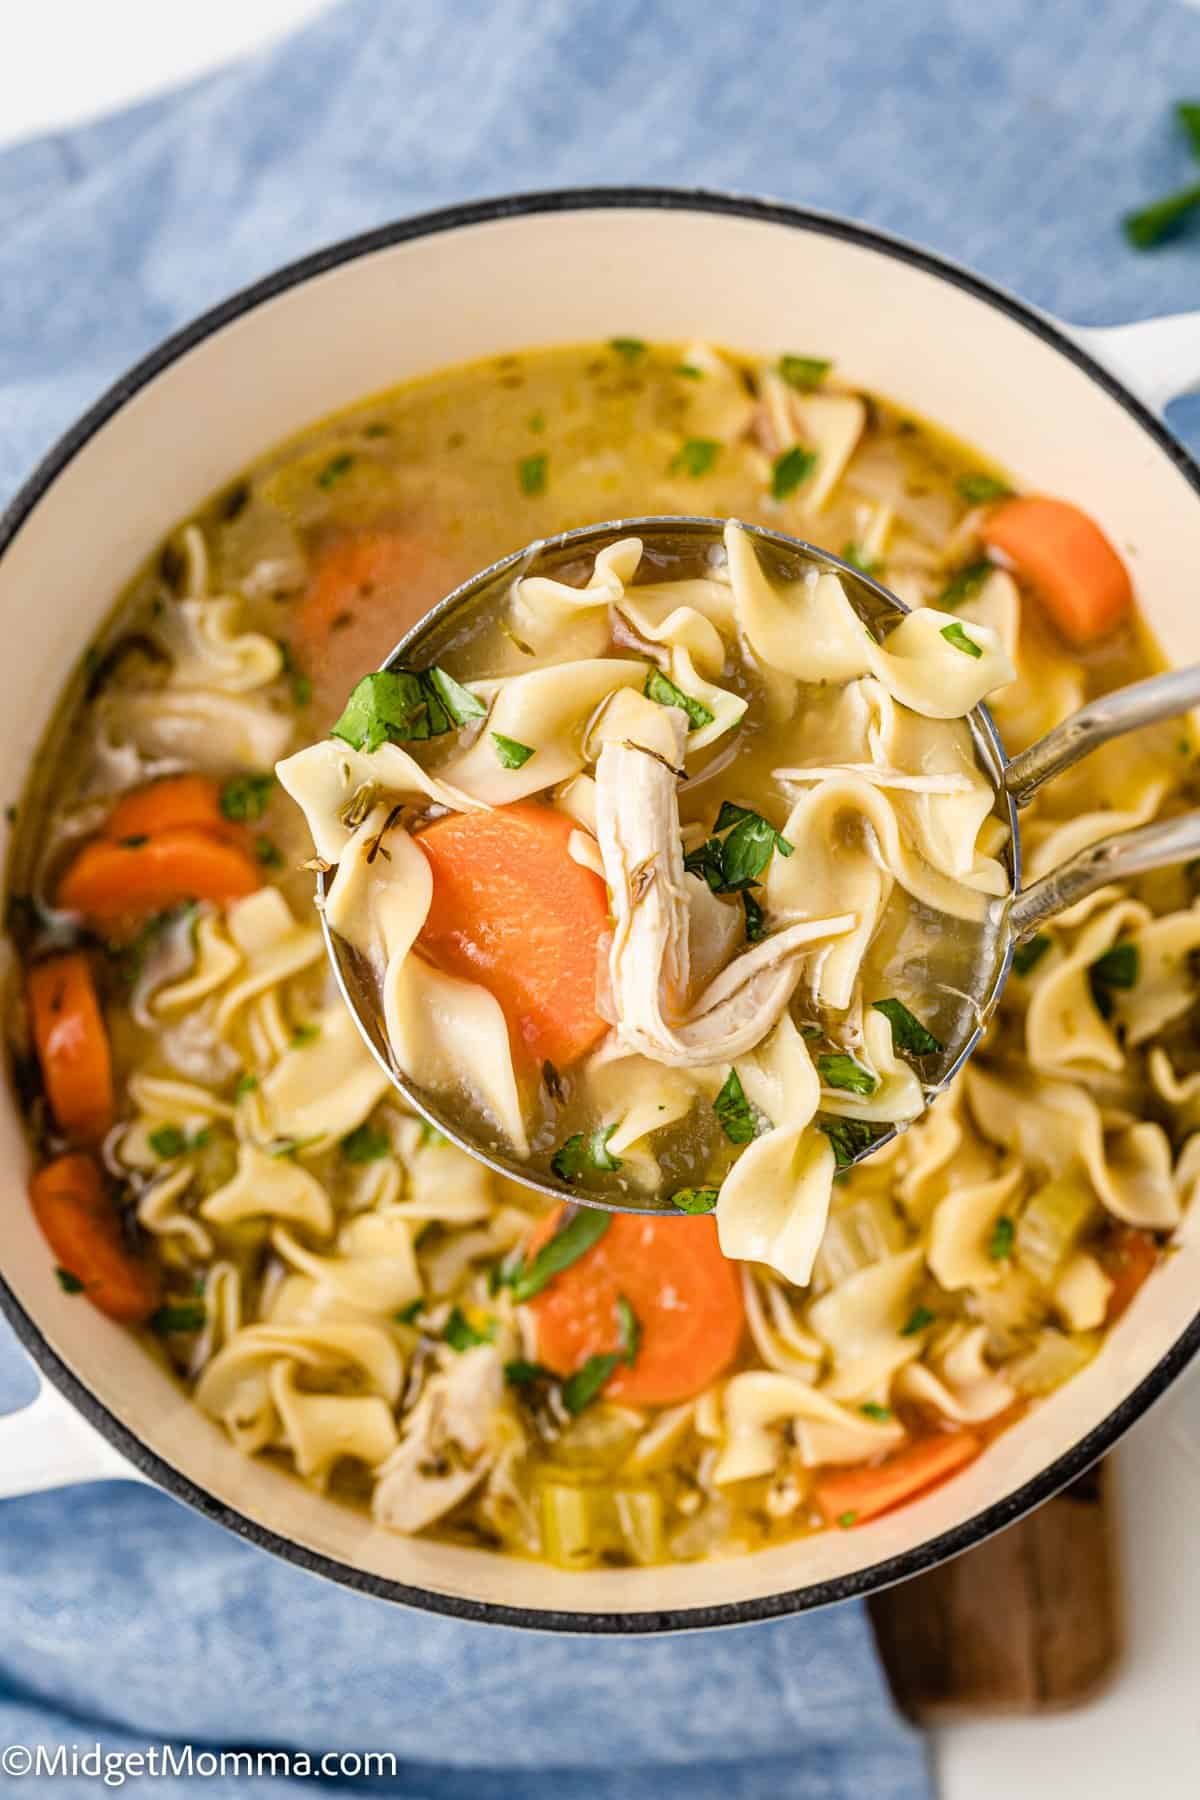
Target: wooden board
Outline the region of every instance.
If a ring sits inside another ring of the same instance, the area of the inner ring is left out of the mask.
[[[1119,1587],[1109,1467],[1101,1464],[1027,1518],[954,1560],[872,1598],[869,1604],[876,1636],[898,1705],[921,1725],[997,1714],[1030,1713],[1074,1706],[1090,1698],[1113,1675],[1121,1650]]]

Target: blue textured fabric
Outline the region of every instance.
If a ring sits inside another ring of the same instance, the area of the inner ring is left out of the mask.
[[[173,96],[0,154],[0,504],[58,432],[125,366],[189,316],[290,256],[398,215],[469,196],[539,186],[631,180],[758,190],[858,216],[932,244],[1076,322],[1109,322],[1197,304],[1200,245],[1185,240],[1151,257],[1128,251],[1115,224],[1120,212],[1195,175],[1167,111],[1200,67],[1200,17],[1166,0],[811,1],[745,0],[735,9],[670,0],[456,0],[346,0],[288,42]],[[758,1800],[916,1800],[928,1792],[922,1743],[893,1716],[861,1608],[687,1639],[614,1642],[506,1634],[405,1612],[324,1586],[236,1541],[156,1492],[112,1482],[0,1506],[0,1742],[135,1750],[149,1743],[394,1750],[401,1774],[382,1788],[418,1799]],[[0,1411],[23,1403],[35,1385],[15,1343],[1,1332]],[[202,1783],[168,1777],[154,1792],[242,1796],[239,1776]],[[39,1780],[49,1800],[96,1791],[86,1776]],[[272,1776],[263,1791],[304,1786]]]

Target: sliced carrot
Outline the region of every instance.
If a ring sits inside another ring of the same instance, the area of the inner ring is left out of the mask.
[[[319,702],[341,705],[353,683],[367,671],[378,667],[404,633],[469,571],[454,567],[432,543],[400,529],[379,528],[331,538],[319,552],[310,583],[299,610],[296,647],[301,665],[314,682]]]
[[[65,873],[57,893],[58,906],[81,915],[103,929],[134,922],[188,900],[226,902],[249,893],[260,885],[259,868],[245,851],[195,827],[182,827],[160,832],[143,843],[120,843],[98,838],[85,846]]]
[[[112,1066],[109,1040],[87,958],[80,952],[58,955],[33,965],[27,975],[27,990],[35,1045],[53,1115],[62,1131],[89,1143],[98,1142],[110,1128],[115,1113]]]
[[[608,925],[607,889],[598,875],[573,860],[567,847],[575,825],[568,816],[536,803],[518,803],[492,811],[451,814],[436,822],[416,838],[433,870],[433,899],[418,944],[440,968],[483,984],[501,1004],[515,1047],[523,1048],[538,1067],[547,1059],[563,1070],[584,1054],[608,1029],[595,1004],[598,944]]]
[[[617,1301],[624,1296],[639,1323],[640,1339],[634,1362],[620,1365],[604,1386],[603,1396],[635,1405],[671,1405],[701,1392],[728,1367],[737,1353],[745,1322],[738,1268],[720,1252],[715,1222],[709,1217],[675,1218],[615,1214],[599,1240],[528,1303],[535,1325],[538,1359],[559,1376],[571,1375],[592,1356],[621,1349]],[[541,1222],[529,1245],[530,1256],[554,1233],[562,1211]]]
[[[1111,1248],[1102,1258],[1105,1270],[1114,1284],[1108,1296],[1105,1323],[1113,1323],[1128,1307],[1145,1281],[1157,1265],[1160,1254],[1155,1240],[1146,1233],[1134,1228],[1125,1228],[1117,1236]]]
[[[1011,498],[988,511],[980,531],[986,545],[1003,553],[1030,582],[1057,627],[1072,644],[1082,647],[1104,636],[1120,622],[1133,604],[1132,588],[1126,568],[1106,536],[1088,515],[1068,502],[1043,496]]]
[[[215,780],[198,774],[189,774],[155,781],[124,796],[116,805],[103,828],[103,836],[114,841],[155,835],[166,830],[188,828],[205,831],[235,842],[238,830],[222,813],[220,805],[220,786]]]
[[[906,1502],[950,1476],[973,1459],[983,1447],[979,1437],[964,1431],[922,1439],[877,1465],[830,1471],[816,1479],[813,1493],[827,1524],[851,1525],[865,1521]]]
[[[145,1321],[159,1305],[161,1288],[159,1273],[149,1260],[134,1253],[123,1238],[119,1216],[93,1157],[77,1153],[61,1157],[36,1172],[31,1183],[31,1205],[38,1224],[63,1272],[76,1278],[92,1303],[109,1316],[128,1323]]]

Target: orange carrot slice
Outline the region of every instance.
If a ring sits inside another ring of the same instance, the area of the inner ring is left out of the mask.
[[[1004,501],[986,514],[980,532],[988,547],[1002,552],[1030,582],[1056,626],[1072,644],[1082,647],[1104,636],[1117,625],[1133,605],[1132,587],[1126,568],[1106,536],[1088,515],[1068,502],[1043,496],[1026,496]]]
[[[538,1359],[559,1376],[574,1374],[591,1356],[621,1349],[617,1302],[624,1297],[639,1323],[640,1341],[633,1363],[620,1365],[603,1387],[604,1397],[637,1405],[672,1405],[701,1392],[730,1365],[737,1353],[744,1326],[742,1293],[736,1266],[722,1255],[713,1219],[643,1216],[615,1214],[599,1240],[528,1303],[535,1325]],[[561,1211],[541,1222],[529,1245],[530,1257],[553,1235],[561,1219]]]
[[[135,1254],[124,1241],[117,1211],[105,1188],[99,1168],[92,1156],[76,1153],[61,1157],[36,1172],[31,1183],[31,1204],[36,1220],[63,1272],[79,1281],[91,1302],[109,1316],[129,1324],[144,1321],[158,1308],[161,1292],[159,1273],[150,1261]]]
[[[1158,1245],[1146,1232],[1127,1227],[1119,1233],[1111,1249],[1103,1258],[1105,1270],[1114,1284],[1109,1294],[1106,1309],[1106,1323],[1111,1324],[1125,1311],[1156,1266],[1159,1258]]]
[[[402,530],[381,528],[333,538],[321,549],[298,616],[296,649],[302,667],[314,682],[319,701],[340,706],[351,687],[364,673],[379,666],[405,632],[468,572],[453,566],[430,543]]]
[[[155,781],[126,795],[118,802],[103,828],[103,836],[114,841],[156,835],[167,830],[187,828],[206,831],[234,842],[239,835],[234,825],[221,813],[219,784],[210,778],[195,773]]]
[[[110,1045],[87,958],[79,952],[55,956],[32,966],[27,975],[27,990],[35,1045],[51,1108],[61,1130],[90,1144],[101,1140],[112,1124],[115,1110]]]
[[[67,870],[58,888],[57,905],[82,915],[94,925],[104,929],[140,920],[188,900],[224,903],[249,893],[261,885],[258,867],[243,850],[193,826],[165,830],[141,843],[120,843],[98,838],[87,844]]]
[[[858,1467],[826,1472],[814,1484],[814,1495],[827,1524],[851,1525],[861,1523],[910,1500],[962,1468],[980,1452],[983,1443],[973,1434],[965,1431],[922,1439],[873,1467]]]
[[[417,943],[442,970],[479,982],[492,993],[503,1009],[513,1043],[538,1065],[547,1060],[564,1069],[590,1049],[607,1029],[595,1006],[598,942],[608,927],[607,888],[598,875],[572,860],[567,846],[575,825],[569,817],[537,803],[518,803],[492,811],[452,814],[436,822],[416,838],[433,870],[433,902]]]

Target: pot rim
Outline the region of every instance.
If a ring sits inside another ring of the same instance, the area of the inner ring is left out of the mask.
[[[424,1589],[372,1573],[310,1548],[240,1513],[169,1464],[109,1409],[61,1359],[0,1272],[0,1308],[36,1365],[93,1427],[151,1482],[241,1537],[298,1566],[372,1597],[475,1623],[602,1636],[708,1629],[784,1617],[895,1585],[965,1551],[1050,1498],[1104,1454],[1168,1387],[1200,1350],[1200,1311],[1140,1383],[1099,1423],[1028,1482],[952,1529],[852,1573],[744,1601],[646,1612],[580,1612],[483,1602]],[[365,231],[303,256],[245,287],[179,329],[129,369],[60,437],[0,514],[0,558],[52,484],[111,417],[185,353],[267,301],[340,266],[409,241],[505,219],[592,210],[683,211],[746,219],[835,238],[884,254],[957,287],[1020,325],[1075,365],[1136,421],[1200,497],[1200,466],[1159,417],[1049,316],[954,262],[884,231],[835,214],[718,190],[647,186],[598,186],[527,192],[446,206]]]

